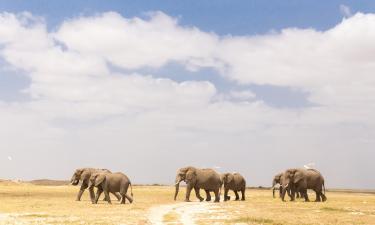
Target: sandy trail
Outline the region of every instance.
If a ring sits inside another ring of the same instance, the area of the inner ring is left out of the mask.
[[[198,214],[203,214],[203,213],[215,210],[212,203],[200,202],[183,202],[179,203],[166,205],[152,207],[149,212],[148,218],[149,222],[153,225],[178,224],[189,225],[196,225],[196,219]],[[172,222],[163,222],[164,216],[172,213],[177,215],[178,221]]]

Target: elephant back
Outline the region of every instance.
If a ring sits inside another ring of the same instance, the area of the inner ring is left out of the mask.
[[[322,175],[318,170],[314,169],[307,169],[306,178],[307,178],[307,182],[308,186],[312,186],[310,187],[316,186],[320,186],[324,183],[324,179]]]
[[[244,177],[241,174],[237,173],[233,173],[234,177],[235,186],[238,187],[245,187],[246,185],[246,181]]]
[[[216,187],[216,186],[220,188],[221,184],[220,174],[215,171],[216,170],[210,169],[197,169],[197,182],[203,184],[208,183],[213,186]]]

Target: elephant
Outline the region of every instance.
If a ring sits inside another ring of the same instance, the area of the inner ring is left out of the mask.
[[[274,176],[272,183],[273,198],[275,198],[275,195],[276,185],[279,184],[279,196],[281,199],[282,193],[282,186],[283,174],[285,173],[281,172],[283,173],[279,173]],[[296,192],[296,198],[301,198],[299,197],[303,195],[301,194],[300,196],[300,193],[298,192]],[[291,195],[290,189],[287,189],[287,192],[290,197]]]
[[[276,185],[278,184],[280,185],[279,190],[279,197],[281,197],[282,191],[281,184],[281,180],[283,173],[279,173],[275,175],[273,179],[272,184],[273,198],[275,198],[275,193]]]
[[[81,179],[82,183],[80,189],[76,198],[76,201],[80,201],[83,193],[89,186],[89,180],[92,174],[94,173],[103,172],[110,173],[112,172],[107,169],[103,169],[87,168],[79,168],[81,169],[76,169],[71,179],[71,184],[75,186],[78,185]],[[93,188],[89,188],[90,198],[93,203],[95,199],[95,196]],[[117,193],[113,193],[117,198],[119,201],[122,197]]]
[[[175,191],[174,200],[176,200],[179,190],[179,185],[181,181],[186,182],[187,186],[185,201],[190,203],[190,194],[193,188],[195,191],[196,197],[201,201],[205,200],[199,194],[200,189],[205,189],[207,196],[207,200],[211,200],[209,192],[211,191],[215,193],[215,202],[220,202],[220,191],[222,183],[221,182],[220,176],[215,170],[211,169],[201,169],[190,166],[188,167],[180,168],[177,172],[175,183]]]
[[[109,204],[111,204],[111,200],[109,194],[110,192],[113,193],[119,192],[121,196],[121,204],[125,204],[126,199],[128,199],[131,204],[133,201],[133,197],[132,186],[129,178],[124,174],[120,172],[112,173],[106,173],[100,172],[102,173],[96,173],[92,174],[90,178],[89,187],[93,188],[94,186],[98,188],[94,203],[93,201],[93,204],[97,204],[99,198],[102,192],[104,192],[106,198]],[[130,185],[131,191],[131,196],[128,195],[127,192]]]
[[[231,190],[235,193],[236,197],[235,200],[238,201],[239,199],[238,191],[241,191],[242,196],[241,200],[244,201],[245,199],[246,180],[244,178],[241,174],[237,173],[225,173],[221,175],[222,182],[224,187],[224,201],[230,200],[230,198],[228,195],[228,191]]]
[[[303,168],[299,169],[289,169],[284,172],[284,179],[282,182],[283,191],[282,189],[282,199],[284,202],[285,193],[287,189],[291,189],[291,201],[294,201],[294,192],[300,192],[302,196],[300,196],[305,198],[305,201],[309,201],[308,195],[307,193],[307,189],[311,189],[315,191],[316,195],[316,202],[325,201],[327,200],[325,193],[325,188],[324,179],[320,172],[314,169],[306,169]]]

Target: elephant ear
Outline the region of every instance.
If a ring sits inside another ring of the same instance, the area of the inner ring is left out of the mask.
[[[87,170],[82,170],[82,172],[80,176],[82,180],[89,180],[91,176],[91,172]]]
[[[303,179],[304,176],[302,172],[300,171],[296,171],[294,175],[294,183],[298,183],[299,181]]]
[[[83,171],[83,169],[76,169],[75,174],[78,178],[79,177],[82,175]]]
[[[227,174],[227,183],[229,183],[233,181],[234,177],[234,175],[232,174]]]
[[[189,171],[189,167],[183,167],[185,168],[181,168],[179,171],[179,173],[184,175]]]
[[[187,171],[186,176],[186,180],[190,182],[191,181],[192,181],[196,179],[196,172],[192,170],[188,170],[190,171]]]
[[[225,183],[225,174],[220,174],[220,179],[222,183]]]
[[[95,180],[95,186],[98,187],[101,183],[105,181],[106,177],[105,174],[101,174],[97,176]]]

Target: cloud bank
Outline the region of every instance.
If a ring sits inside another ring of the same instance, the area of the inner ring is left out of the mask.
[[[219,166],[222,171],[238,171],[248,177],[250,185],[268,185],[274,173],[289,167],[301,167],[311,161],[327,176],[328,186],[369,188],[375,185],[374,181],[368,179],[374,167],[372,163],[375,134],[375,43],[375,15],[358,13],[325,31],[310,29],[288,28],[275,33],[252,36],[221,36],[192,27],[181,26],[177,19],[160,12],[150,13],[147,18],[125,18],[114,11],[91,16],[68,19],[52,30],[48,30],[44,19],[28,13],[18,14],[0,13],[0,50],[1,66],[28,77],[31,83],[22,92],[31,98],[27,101],[7,101],[0,96],[0,130],[1,142],[0,177],[32,178],[67,178],[75,167],[88,166],[103,167],[127,172],[136,183],[171,183],[178,167],[188,165],[207,167]],[[187,71],[197,71],[210,68],[229,82],[235,82],[240,88],[252,84],[294,88],[308,93],[308,99],[313,105],[297,109],[271,107],[257,97],[251,89],[221,93],[211,80],[203,81],[187,77],[184,82],[178,82],[166,76],[162,78],[140,72],[144,68],[162,69],[171,63],[179,64]],[[6,160],[10,154],[13,160]]]

